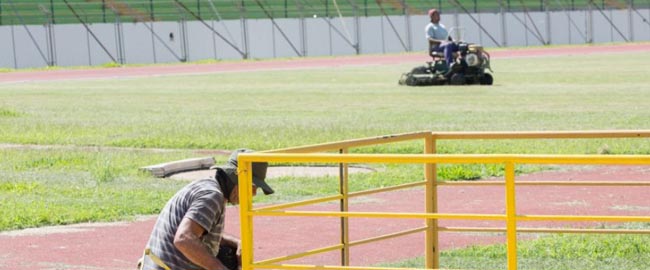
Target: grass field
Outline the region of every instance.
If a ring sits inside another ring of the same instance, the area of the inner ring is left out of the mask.
[[[0,144],[42,146],[27,148],[0,146],[0,231],[55,224],[132,219],[136,215],[157,213],[169,197],[185,183],[164,179],[156,179],[137,170],[141,166],[205,155],[195,152],[202,149],[230,149],[245,147],[261,150],[423,130],[447,131],[649,129],[650,52],[629,54],[498,59],[493,62],[495,85],[491,87],[476,86],[407,88],[396,85],[399,76],[413,65],[378,66],[215,74],[205,75],[9,84],[0,85]],[[605,147],[610,154],[650,154],[650,141],[642,139],[616,139],[618,140],[488,141],[439,142],[438,148],[440,153],[546,153],[595,154]],[[339,188],[335,178],[285,178],[271,179],[277,195],[256,197],[256,202],[285,201],[333,193]],[[358,190],[413,181],[422,177],[419,165],[387,165],[377,174],[353,176],[351,190]],[[440,179],[474,179],[504,173],[500,166],[487,167],[476,165],[447,165],[440,168]],[[420,153],[423,146],[419,143],[400,143],[353,150],[363,152]],[[518,168],[521,173],[545,168]],[[456,256],[486,252],[468,250]]]
[[[650,235],[613,235],[565,234],[555,234],[551,235],[538,235],[539,239],[519,241],[518,246],[518,270],[616,270],[620,269],[633,270],[639,270],[648,269],[650,258],[650,247],[649,243]],[[501,244],[485,246],[475,246],[463,249],[445,251],[441,253],[440,263],[442,268],[449,269],[506,269],[506,245]],[[383,265],[385,267],[424,268],[424,259],[420,257],[400,262]],[[633,229],[650,229],[650,224],[617,226],[618,228]]]
[[[239,19],[241,15],[240,5],[244,8],[247,19],[267,18],[266,12],[276,18],[294,18],[316,14],[321,17],[338,16],[337,5],[343,16],[376,16],[384,14],[397,15],[407,12],[411,14],[425,14],[426,10],[434,7],[446,12],[452,12],[457,9],[461,12],[465,9],[471,12],[494,12],[500,9],[498,0],[483,1],[469,0],[459,0],[460,7],[452,1],[442,0],[427,1],[423,0],[395,0],[381,1],[381,6],[375,1],[349,1],[305,0],[296,1],[282,0],[267,0],[263,1],[253,0],[236,1],[216,0],[178,0],[195,14],[205,19]],[[28,24],[45,24],[48,20],[46,13],[52,14],[54,23],[79,23],[65,3],[60,1],[16,0],[10,1],[0,1],[0,25],[20,24],[24,22]],[[173,0],[158,1],[144,0],[125,0],[116,2],[115,8],[122,14],[122,21],[127,22],[135,20],[178,21],[183,15],[194,21],[194,18],[177,6]],[[67,0],[84,21],[92,23],[106,22],[110,23],[115,22],[115,15],[110,6],[111,1],[94,0],[96,1]],[[546,1],[550,10],[567,10],[586,9],[588,0],[567,0],[557,1],[525,0],[521,1],[503,0],[504,9],[511,11],[544,11]],[[626,8],[626,1],[593,1],[598,5],[605,8]],[[635,7],[647,7],[650,3],[636,0]]]

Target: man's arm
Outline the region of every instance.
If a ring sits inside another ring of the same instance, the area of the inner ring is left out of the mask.
[[[195,264],[207,270],[227,270],[211,253],[201,241],[200,238],[206,230],[198,224],[189,218],[183,218],[174,237],[174,245],[184,255]]]

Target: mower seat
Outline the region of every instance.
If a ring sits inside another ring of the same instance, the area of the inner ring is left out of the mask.
[[[430,53],[430,56],[435,59],[436,58],[443,58],[445,57],[443,52],[436,52],[434,51]]]
[[[431,52],[430,55],[433,59],[434,61],[437,60],[444,60],[445,58],[445,56],[443,52]],[[457,59],[459,57],[459,53],[457,52],[453,52],[452,55],[453,59]]]

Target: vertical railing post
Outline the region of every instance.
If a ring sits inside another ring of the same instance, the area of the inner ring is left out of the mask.
[[[502,32],[501,39],[502,37],[501,43],[503,47],[507,47],[507,30],[506,23],[507,25],[506,19],[505,8],[503,2],[503,0],[499,0],[500,12],[500,16],[501,34]]]
[[[348,196],[349,192],[348,171],[348,163],[340,163],[339,166],[340,190],[342,197],[340,201],[340,212],[348,212],[349,208],[349,200]],[[350,253],[349,246],[349,221],[347,217],[341,217],[341,243],[343,247],[341,251],[341,266],[349,266]],[[349,149],[345,148],[341,148],[339,151],[340,154],[347,154]]]
[[[633,0],[628,0],[628,25],[628,40],[631,42],[635,41],[634,40],[634,21],[633,17],[634,4]]]
[[[425,248],[425,263],[427,269],[439,269],[439,264],[438,232],[438,219],[426,219]],[[424,165],[426,185],[425,199],[426,214],[437,213],[437,165],[435,164],[428,163]],[[436,138],[431,132],[425,136],[424,154],[436,154]]]
[[[594,43],[594,23],[593,0],[591,0],[587,2],[587,11],[586,25],[585,25],[587,33],[587,43]]]
[[[240,18],[242,43],[244,48],[244,59],[248,59],[250,55],[248,40],[248,23],[246,15],[246,9],[244,0],[241,0],[237,3],[239,3]]]
[[[544,45],[550,45],[552,41],[551,38],[551,20],[550,7],[550,3],[547,1],[549,0],[544,0],[543,2],[546,18],[546,44]]]
[[[239,183],[238,187],[239,197],[241,241],[242,248],[241,253],[241,262],[242,270],[250,270],[253,263],[253,218],[251,214],[252,210],[252,163],[249,161],[238,160],[238,173]]]
[[[506,204],[506,223],[507,245],[507,260],[508,270],[517,270],[517,237],[516,218],[515,195],[516,191],[515,186],[515,165],[512,161],[505,164]]]
[[[187,40],[187,22],[184,14],[182,14],[182,15],[179,22],[179,26],[181,51],[182,55],[181,62],[185,62],[189,61],[189,54]]]
[[[123,30],[120,13],[113,7],[110,8],[113,12],[115,17],[115,21],[114,25],[115,33],[116,50],[117,56],[117,62],[121,65],[125,64],[124,40]]]

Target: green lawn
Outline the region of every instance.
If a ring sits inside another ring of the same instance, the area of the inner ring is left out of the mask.
[[[621,269],[632,270],[641,270],[648,269],[650,258],[650,235],[634,235],[567,234],[554,234],[550,235],[538,235],[539,239],[519,241],[517,254],[518,258],[517,263],[519,270],[617,270]],[[440,267],[446,269],[487,269],[494,270],[507,268],[506,246],[502,244],[497,245],[477,246],[462,249],[443,251],[440,257]],[[420,257],[404,261],[382,265],[383,267],[424,268],[424,258]],[[617,226],[627,229],[650,229],[650,222],[649,224]]]
[[[429,87],[410,88],[396,85],[399,75],[413,67],[409,64],[377,66],[213,74],[205,75],[6,84],[0,85],[0,144],[33,145],[54,145],[50,148],[0,148],[0,231],[55,224],[132,219],[137,215],[157,213],[169,197],[185,183],[166,179],[156,179],[137,170],[142,166],[204,155],[196,151],[206,149],[232,149],[242,147],[263,150],[357,138],[425,130],[446,131],[476,131],[650,129],[650,94],[649,51],[625,54],[499,59],[493,61],[495,86]],[[650,144],[647,139],[596,139],[594,140],[442,141],[437,145],[440,153],[540,153],[593,154],[606,147],[611,154],[650,154]],[[278,193],[273,196],[257,196],[256,202],[288,201],[335,193],[339,185],[334,177],[308,178],[283,177],[269,180]],[[383,168],[376,173],[352,175],[350,188],[354,191],[421,180],[421,165],[401,165],[379,164]],[[502,166],[463,165],[440,165],[439,176],[442,180],[471,179],[503,174]],[[408,142],[352,150],[367,153],[421,153],[421,142]],[[490,254],[478,247],[449,257],[475,256],[470,252]],[[647,260],[629,253],[617,262]],[[503,259],[495,250],[491,264],[498,268]],[[602,240],[557,238],[561,241],[598,242]],[[528,172],[546,168],[525,166],[517,171]],[[612,240],[637,243],[635,239]],[[601,261],[587,261],[586,267]],[[638,247],[647,250],[647,243]],[[219,163],[226,157],[217,156]],[[547,261],[533,256],[532,260]]]

